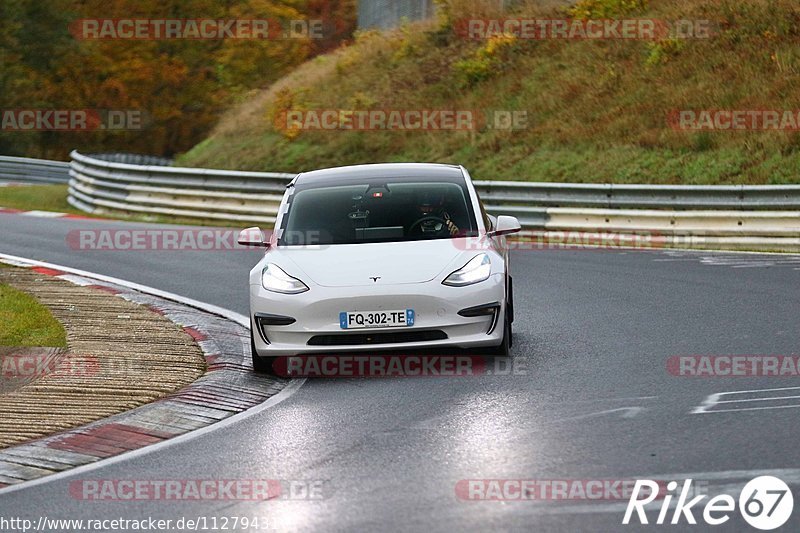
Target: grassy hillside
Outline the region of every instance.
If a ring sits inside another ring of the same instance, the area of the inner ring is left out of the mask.
[[[666,116],[675,109],[800,109],[800,4],[792,0],[583,0],[571,8],[534,2],[502,16],[478,1],[453,1],[440,5],[440,19],[386,33],[362,32],[352,45],[309,62],[225,116],[210,137],[179,158],[184,165],[253,170],[294,171],[345,164],[388,161],[432,161],[464,164],[479,179],[591,182],[690,183],[800,183],[800,134],[796,131],[684,131],[669,127]],[[455,31],[461,19],[473,17],[608,18],[707,19],[713,21],[714,35],[709,39],[607,40],[528,40],[502,36],[488,40],[466,40]],[[322,109],[451,109],[527,111],[528,127],[514,131],[482,128],[477,131],[288,131],[275,126],[283,111]]]

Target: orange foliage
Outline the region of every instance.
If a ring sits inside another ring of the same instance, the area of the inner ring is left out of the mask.
[[[267,86],[312,55],[333,47],[351,35],[355,23],[355,0],[20,0],[4,5],[3,29],[0,33],[0,109],[91,109],[138,110],[147,118],[142,128],[127,131],[55,132],[0,131],[0,153],[38,157],[64,158],[73,147],[87,152],[120,151],[169,156],[185,150],[201,141],[227,107],[250,90]],[[325,18],[328,26],[321,40],[298,35],[293,38],[202,40],[79,40],[68,29],[80,19],[269,19],[288,26],[289,21]]]

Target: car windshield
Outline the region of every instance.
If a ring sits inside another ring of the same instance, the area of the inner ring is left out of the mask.
[[[465,180],[439,181],[383,178],[379,180],[361,180],[355,183],[316,185],[305,188],[301,185],[295,188],[289,200],[288,211],[284,216],[278,245],[348,244],[445,239],[477,235],[477,228]]]

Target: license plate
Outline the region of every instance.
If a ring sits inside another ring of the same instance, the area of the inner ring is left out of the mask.
[[[339,317],[340,325],[341,329],[350,329],[380,327],[402,327],[413,326],[415,317],[414,310],[410,309],[403,310],[374,311],[356,312],[340,312]]]

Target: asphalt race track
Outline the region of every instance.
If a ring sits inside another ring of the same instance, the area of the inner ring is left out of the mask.
[[[773,473],[795,488],[800,486],[798,400],[791,389],[730,395],[725,412],[692,413],[712,394],[734,391],[758,391],[798,386],[797,377],[677,377],[666,371],[669,356],[699,354],[797,355],[800,318],[800,257],[656,251],[515,251],[512,264],[515,289],[514,357],[519,365],[511,375],[382,379],[309,379],[288,399],[215,432],[80,474],[80,479],[267,479],[324,481],[324,498],[315,500],[179,502],[174,501],[84,502],[69,495],[69,477],[0,495],[2,514],[30,518],[135,518],[262,517],[277,531],[425,530],[634,531],[643,526],[621,526],[626,501],[463,501],[456,496],[456,483],[469,479],[607,480],[645,478],[668,481],[699,480],[713,493],[737,494],[744,482],[763,473]],[[64,238],[71,229],[146,227],[142,224],[0,215],[0,252],[80,268],[162,289],[247,314],[247,274],[260,252],[95,252],[70,249]],[[720,530],[753,530],[736,514]],[[796,509],[785,530],[800,530],[800,512]],[[707,530],[707,525],[687,526],[684,520],[678,529]]]

